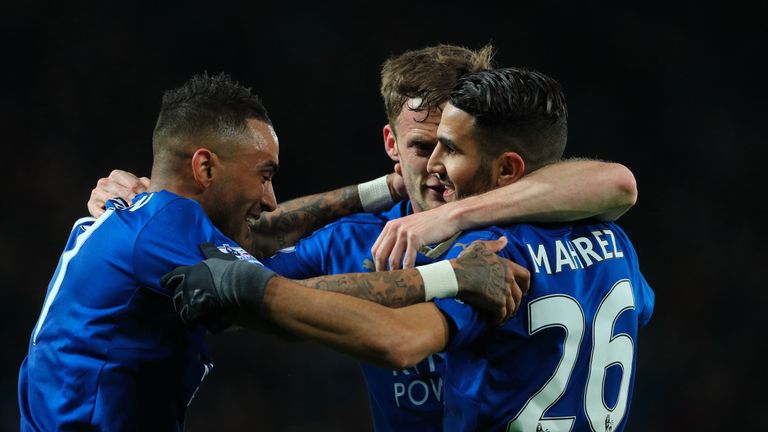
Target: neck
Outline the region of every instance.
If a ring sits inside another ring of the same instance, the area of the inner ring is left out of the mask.
[[[149,192],[156,192],[161,190],[165,190],[181,196],[199,201],[200,190],[196,185],[193,178],[185,176],[174,174],[169,175],[168,170],[161,168],[157,166],[153,166],[151,174],[151,180]]]

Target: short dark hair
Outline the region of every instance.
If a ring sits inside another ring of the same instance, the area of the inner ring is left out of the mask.
[[[472,73],[460,78],[450,96],[450,104],[470,114],[475,120],[472,133],[480,144],[482,154],[493,159],[506,151],[519,152],[526,164],[526,173],[561,159],[567,140],[567,108],[564,94],[559,83],[555,79],[536,71],[517,68],[503,68]]]
[[[392,124],[402,110],[403,105],[408,99],[421,98],[420,106],[410,107],[415,111],[426,111],[425,119],[435,109],[448,100],[449,95],[459,77],[472,72],[492,68],[494,48],[489,44],[475,51],[461,46],[440,44],[416,50],[411,50],[390,58],[383,63],[381,71],[381,94],[384,101],[388,121]]]
[[[251,93],[251,89],[243,86],[236,82],[227,74],[210,75],[205,72],[193,76],[180,87],[164,92],[160,112],[153,133],[153,150],[156,159],[166,153],[181,152],[180,143],[192,137],[211,135],[225,138],[237,135],[246,131],[246,119],[258,119],[272,125],[261,99],[255,94]]]

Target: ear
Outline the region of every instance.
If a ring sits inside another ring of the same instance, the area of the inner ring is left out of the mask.
[[[394,162],[399,162],[399,154],[397,149],[395,133],[391,125],[390,124],[386,124],[383,129],[383,134],[385,151]]]
[[[525,163],[521,156],[515,152],[505,152],[499,159],[499,176],[497,180],[497,186],[501,187],[515,182],[521,178],[525,171]]]
[[[205,148],[199,148],[193,155],[191,161],[193,176],[199,187],[206,189],[211,186],[214,176],[215,167],[218,163],[218,158],[213,152]]]

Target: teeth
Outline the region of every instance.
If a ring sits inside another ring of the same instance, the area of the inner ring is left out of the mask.
[[[246,221],[250,227],[254,227],[255,226],[257,222],[257,218],[256,218],[253,216],[248,216],[247,218],[246,216]]]

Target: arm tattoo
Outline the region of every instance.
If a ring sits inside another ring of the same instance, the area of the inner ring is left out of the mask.
[[[484,305],[503,304],[507,281],[508,280],[507,269],[500,261],[497,255],[479,244],[472,244],[462,252],[455,262],[454,270],[457,278],[458,286],[468,288],[465,290],[460,288],[458,297],[484,310]]]
[[[348,215],[363,211],[358,192],[358,187],[354,185],[328,192],[295,199],[282,204],[273,212],[263,212],[253,229],[253,240],[252,251],[254,255],[262,257],[271,255],[278,250],[295,244],[299,239],[329,223]]]
[[[423,283],[417,269],[388,271],[369,273],[356,273],[326,276],[296,281],[301,284],[313,288],[350,295],[390,307],[402,307],[425,301],[425,297]]]

